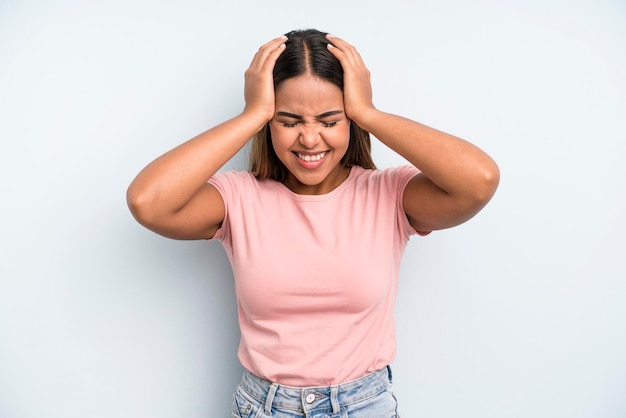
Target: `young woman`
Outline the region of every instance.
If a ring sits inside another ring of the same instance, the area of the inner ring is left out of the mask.
[[[373,105],[369,72],[355,48],[343,40],[315,30],[293,31],[260,47],[245,75],[245,107],[242,113],[167,152],[143,169],[128,188],[128,204],[137,221],[155,232],[176,239],[219,239],[224,245],[234,271],[241,335],[239,358],[246,371],[233,399],[232,417],[397,417],[389,366],[395,355],[395,328],[394,311],[400,259],[410,235],[456,226],[473,217],[493,196],[499,180],[499,168],[487,154],[466,141],[399,116],[380,111]],[[376,170],[370,154],[370,133],[412,164],[391,169]],[[253,137],[250,171],[217,173],[219,169]]]

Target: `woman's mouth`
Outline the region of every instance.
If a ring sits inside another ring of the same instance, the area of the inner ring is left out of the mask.
[[[296,155],[298,159],[308,162],[315,162],[320,160],[324,158],[328,152],[329,151],[325,151],[315,154],[305,154],[297,152],[295,152]]]

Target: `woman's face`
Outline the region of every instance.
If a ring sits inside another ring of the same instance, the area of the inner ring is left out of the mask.
[[[348,175],[350,169],[341,165],[341,160],[347,151],[350,133],[350,122],[344,111],[343,96],[341,89],[329,82],[318,77],[305,74],[282,82],[275,91],[275,116],[270,122],[270,127],[273,147],[278,157],[289,170],[285,185],[297,194],[325,194],[337,187]]]

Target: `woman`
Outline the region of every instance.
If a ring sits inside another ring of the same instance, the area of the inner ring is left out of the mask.
[[[390,364],[395,354],[395,330],[394,309],[400,259],[410,235],[451,227],[470,219],[492,198],[499,180],[498,166],[483,151],[463,140],[401,117],[380,111],[373,105],[369,72],[355,48],[341,39],[315,30],[293,31],[260,47],[245,75],[245,107],[242,113],[169,151],[144,168],[128,189],[128,205],[138,221],[155,232],[176,239],[219,239],[224,245],[234,270],[241,334],[239,357],[246,372],[235,392],[232,415],[236,417],[263,416],[288,417],[347,416],[351,418],[397,417],[397,405],[391,390]],[[369,132],[412,164],[387,170],[376,170],[371,158]],[[248,141],[253,136],[250,172],[217,173]]]

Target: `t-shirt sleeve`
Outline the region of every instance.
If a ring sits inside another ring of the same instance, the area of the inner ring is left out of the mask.
[[[229,214],[233,208],[237,207],[239,198],[241,195],[241,190],[245,185],[246,177],[250,176],[250,173],[233,171],[219,172],[209,179],[208,183],[212,185],[218,190],[222,197],[225,208],[225,216],[221,226],[216,233],[213,238],[219,240],[224,244],[230,246],[230,228],[229,226],[230,218]]]
[[[403,195],[406,187],[411,179],[421,172],[413,166],[408,165],[404,165],[388,170],[391,177],[392,186],[396,199],[397,217],[400,230],[404,232],[406,238],[410,237],[408,236],[417,234],[423,236],[430,234],[433,231],[416,231],[411,225],[404,209],[403,200]]]

